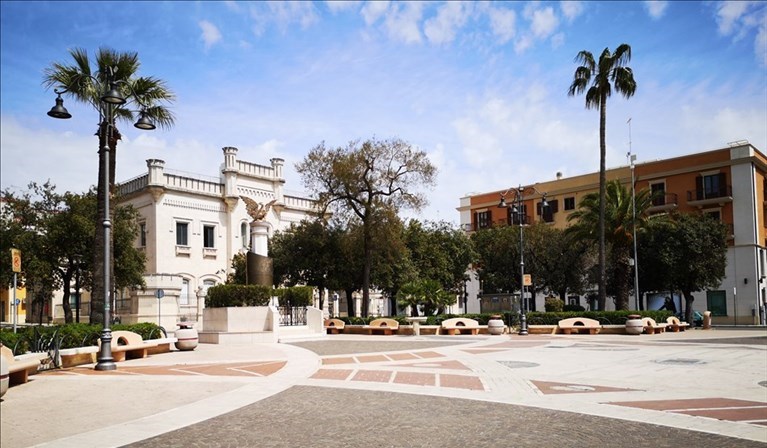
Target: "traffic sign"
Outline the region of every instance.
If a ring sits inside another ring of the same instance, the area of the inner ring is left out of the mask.
[[[11,250],[12,260],[12,272],[19,273],[21,272],[21,251],[17,249],[12,248]]]
[[[524,286],[530,286],[532,285],[532,281],[531,274],[524,274]]]
[[[158,289],[156,292],[156,298],[158,299],[162,299],[164,296],[164,290],[162,289]]]

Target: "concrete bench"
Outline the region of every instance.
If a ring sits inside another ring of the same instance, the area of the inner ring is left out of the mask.
[[[396,320],[388,318],[379,318],[371,321],[369,325],[365,325],[363,328],[367,330],[369,334],[380,333],[384,335],[391,335],[399,330],[399,324]]]
[[[442,322],[440,329],[446,331],[448,335],[463,334],[469,333],[467,334],[475,335],[479,334],[479,325],[477,320],[466,318],[451,318]]]
[[[643,317],[642,320],[644,325],[644,329],[646,334],[652,334],[663,333],[668,325],[664,323],[659,324],[653,319],[649,317]]]
[[[144,341],[140,335],[136,333],[128,331],[112,331],[111,349],[112,355],[115,362],[123,361],[126,359],[135,359],[147,357],[149,349],[157,347],[156,343]],[[100,338],[98,342],[100,348],[101,344]]]
[[[667,318],[667,328],[674,332],[678,332],[682,331],[682,332],[690,326],[688,322],[681,322],[676,316],[672,316]]]
[[[171,351],[171,344],[175,344],[177,342],[177,338],[173,337],[165,337],[167,338],[162,338],[150,339],[143,342],[146,344],[154,344],[154,347],[149,347],[147,351],[148,355],[167,353]]]
[[[587,332],[590,334],[598,334],[601,329],[601,325],[597,320],[581,317],[575,317],[560,320],[558,323],[558,328],[565,334]]]
[[[26,359],[17,359],[13,354],[12,350],[5,346],[0,346],[0,351],[5,363],[8,368],[8,379],[10,385],[22,384],[27,382],[29,375],[37,373],[40,363],[39,357],[29,357]]]
[[[324,327],[328,335],[329,334],[339,334],[339,332],[343,332],[345,326],[345,322],[339,319],[332,318],[334,319],[326,319],[324,323]]]

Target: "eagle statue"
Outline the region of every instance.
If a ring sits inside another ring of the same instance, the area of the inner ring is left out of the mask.
[[[264,220],[267,214],[274,203],[276,203],[276,199],[269,202],[263,204],[259,203],[252,199],[248,197],[244,196],[239,196],[245,203],[247,212],[252,219],[253,217],[253,222],[255,222]]]

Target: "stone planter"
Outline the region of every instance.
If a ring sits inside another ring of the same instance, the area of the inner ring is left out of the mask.
[[[179,329],[174,333],[177,340],[175,343],[176,348],[181,351],[189,351],[193,350],[197,347],[199,338],[197,330],[189,323],[178,323]]]
[[[644,330],[644,325],[640,315],[629,315],[626,321],[626,333],[632,335],[640,335]]]
[[[488,333],[492,335],[503,335],[505,328],[505,324],[503,320],[502,320],[500,316],[492,316],[488,321]]]

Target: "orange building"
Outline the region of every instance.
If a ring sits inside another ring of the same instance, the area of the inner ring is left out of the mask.
[[[649,213],[664,213],[674,210],[681,213],[710,213],[726,224],[729,230],[726,276],[718,288],[695,293],[694,311],[712,310],[714,324],[755,325],[764,322],[764,311],[767,297],[767,230],[765,219],[767,184],[767,157],[747,142],[736,142],[725,148],[667,159],[638,163],[633,166],[637,189],[650,188],[656,195]],[[594,173],[564,178],[558,175],[556,179],[522,187],[522,211],[528,223],[542,220],[560,228],[567,227],[567,218],[576,208],[585,195],[599,190],[599,174]],[[498,208],[499,200],[507,189],[461,197],[459,211],[462,228],[469,233],[498,225],[517,225],[519,218],[508,208]],[[631,165],[606,170],[607,181],[616,179],[630,188],[632,176]],[[537,297],[531,309],[543,309],[543,297]],[[542,192],[546,193],[549,207],[541,208]],[[476,280],[469,291],[476,295],[480,289]],[[573,297],[575,303],[586,304],[582,297]],[[515,200],[515,194],[507,195],[507,200]]]

